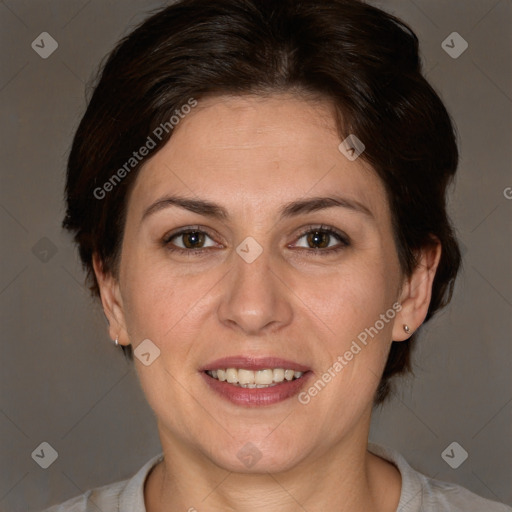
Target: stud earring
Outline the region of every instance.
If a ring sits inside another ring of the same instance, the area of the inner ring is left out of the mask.
[[[119,344],[118,338],[117,336],[114,342],[117,347]]]
[[[410,333],[410,329],[408,325],[404,324],[403,326],[404,330],[406,333]]]

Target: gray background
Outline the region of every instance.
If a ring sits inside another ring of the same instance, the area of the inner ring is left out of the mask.
[[[133,370],[109,339],[103,314],[83,286],[83,274],[69,237],[61,231],[64,169],[71,139],[86,105],[84,88],[101,59],[131,27],[164,2],[135,0],[0,0],[1,39],[0,106],[2,114],[0,215],[2,258],[0,278],[1,328],[0,511],[35,511],[95,487],[129,477],[161,449],[154,418],[144,398]],[[512,295],[511,220],[512,203],[503,192],[512,185],[511,169],[511,0],[397,0],[373,2],[409,22],[419,37],[428,78],[440,94],[459,128],[461,163],[450,209],[464,252],[464,270],[460,276],[452,304],[437,319],[426,325],[415,357],[417,378],[403,380],[391,403],[374,413],[370,439],[398,449],[416,469],[438,479],[456,482],[485,497],[512,505],[512,444],[511,321]],[[30,456],[44,440],[58,451],[58,459],[45,471]],[[57,51],[43,60],[30,45],[45,30],[59,42]],[[451,469],[440,455],[455,440],[470,454],[458,469]],[[455,60],[440,45],[455,30],[469,43],[469,48]]]

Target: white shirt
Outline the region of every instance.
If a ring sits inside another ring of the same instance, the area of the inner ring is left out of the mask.
[[[399,452],[377,444],[368,442],[368,450],[394,464],[401,473],[402,481],[400,500],[398,505],[397,512],[512,512],[512,508],[507,505],[485,499],[458,485],[433,479],[418,472],[411,467]],[[163,452],[148,461],[132,478],[110,484],[90,490],[61,504],[46,509],[42,512],[104,512],[146,512],[144,500],[144,483],[150,471],[157,463],[163,459]],[[197,503],[196,509],[201,511],[201,506]],[[190,510],[194,510],[192,503]]]

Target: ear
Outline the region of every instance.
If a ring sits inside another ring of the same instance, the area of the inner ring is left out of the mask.
[[[432,243],[420,249],[418,253],[418,262],[411,276],[406,278],[402,286],[401,294],[399,302],[403,307],[396,316],[392,334],[394,341],[403,341],[407,339],[418,329],[425,319],[431,301],[433,281],[437,270],[441,255],[442,247],[438,238],[434,237]],[[410,330],[408,333],[404,329],[404,325],[408,325]]]
[[[119,345],[129,345],[129,339],[127,333],[123,304],[118,281],[110,272],[104,272],[102,263],[99,257],[98,253],[93,253],[93,267],[100,290],[101,300],[105,314],[109,323],[109,334],[112,340],[118,339]]]

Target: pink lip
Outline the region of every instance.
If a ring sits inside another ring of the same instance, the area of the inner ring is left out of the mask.
[[[309,371],[300,378],[290,381],[286,381],[267,388],[245,388],[233,385],[226,382],[222,382],[210,376],[203,370],[201,375],[210,389],[225,399],[236,405],[250,407],[257,407],[274,404],[285,400],[299,393],[309,380],[313,373]],[[238,367],[234,365],[230,366],[226,367]],[[254,364],[260,365],[259,362]]]
[[[289,369],[297,371],[306,372],[310,370],[310,368],[296,362],[274,357],[265,357],[261,358],[242,356],[233,356],[229,357],[221,358],[207,364],[199,370],[202,371],[232,368],[252,370],[277,369],[275,368]]]

